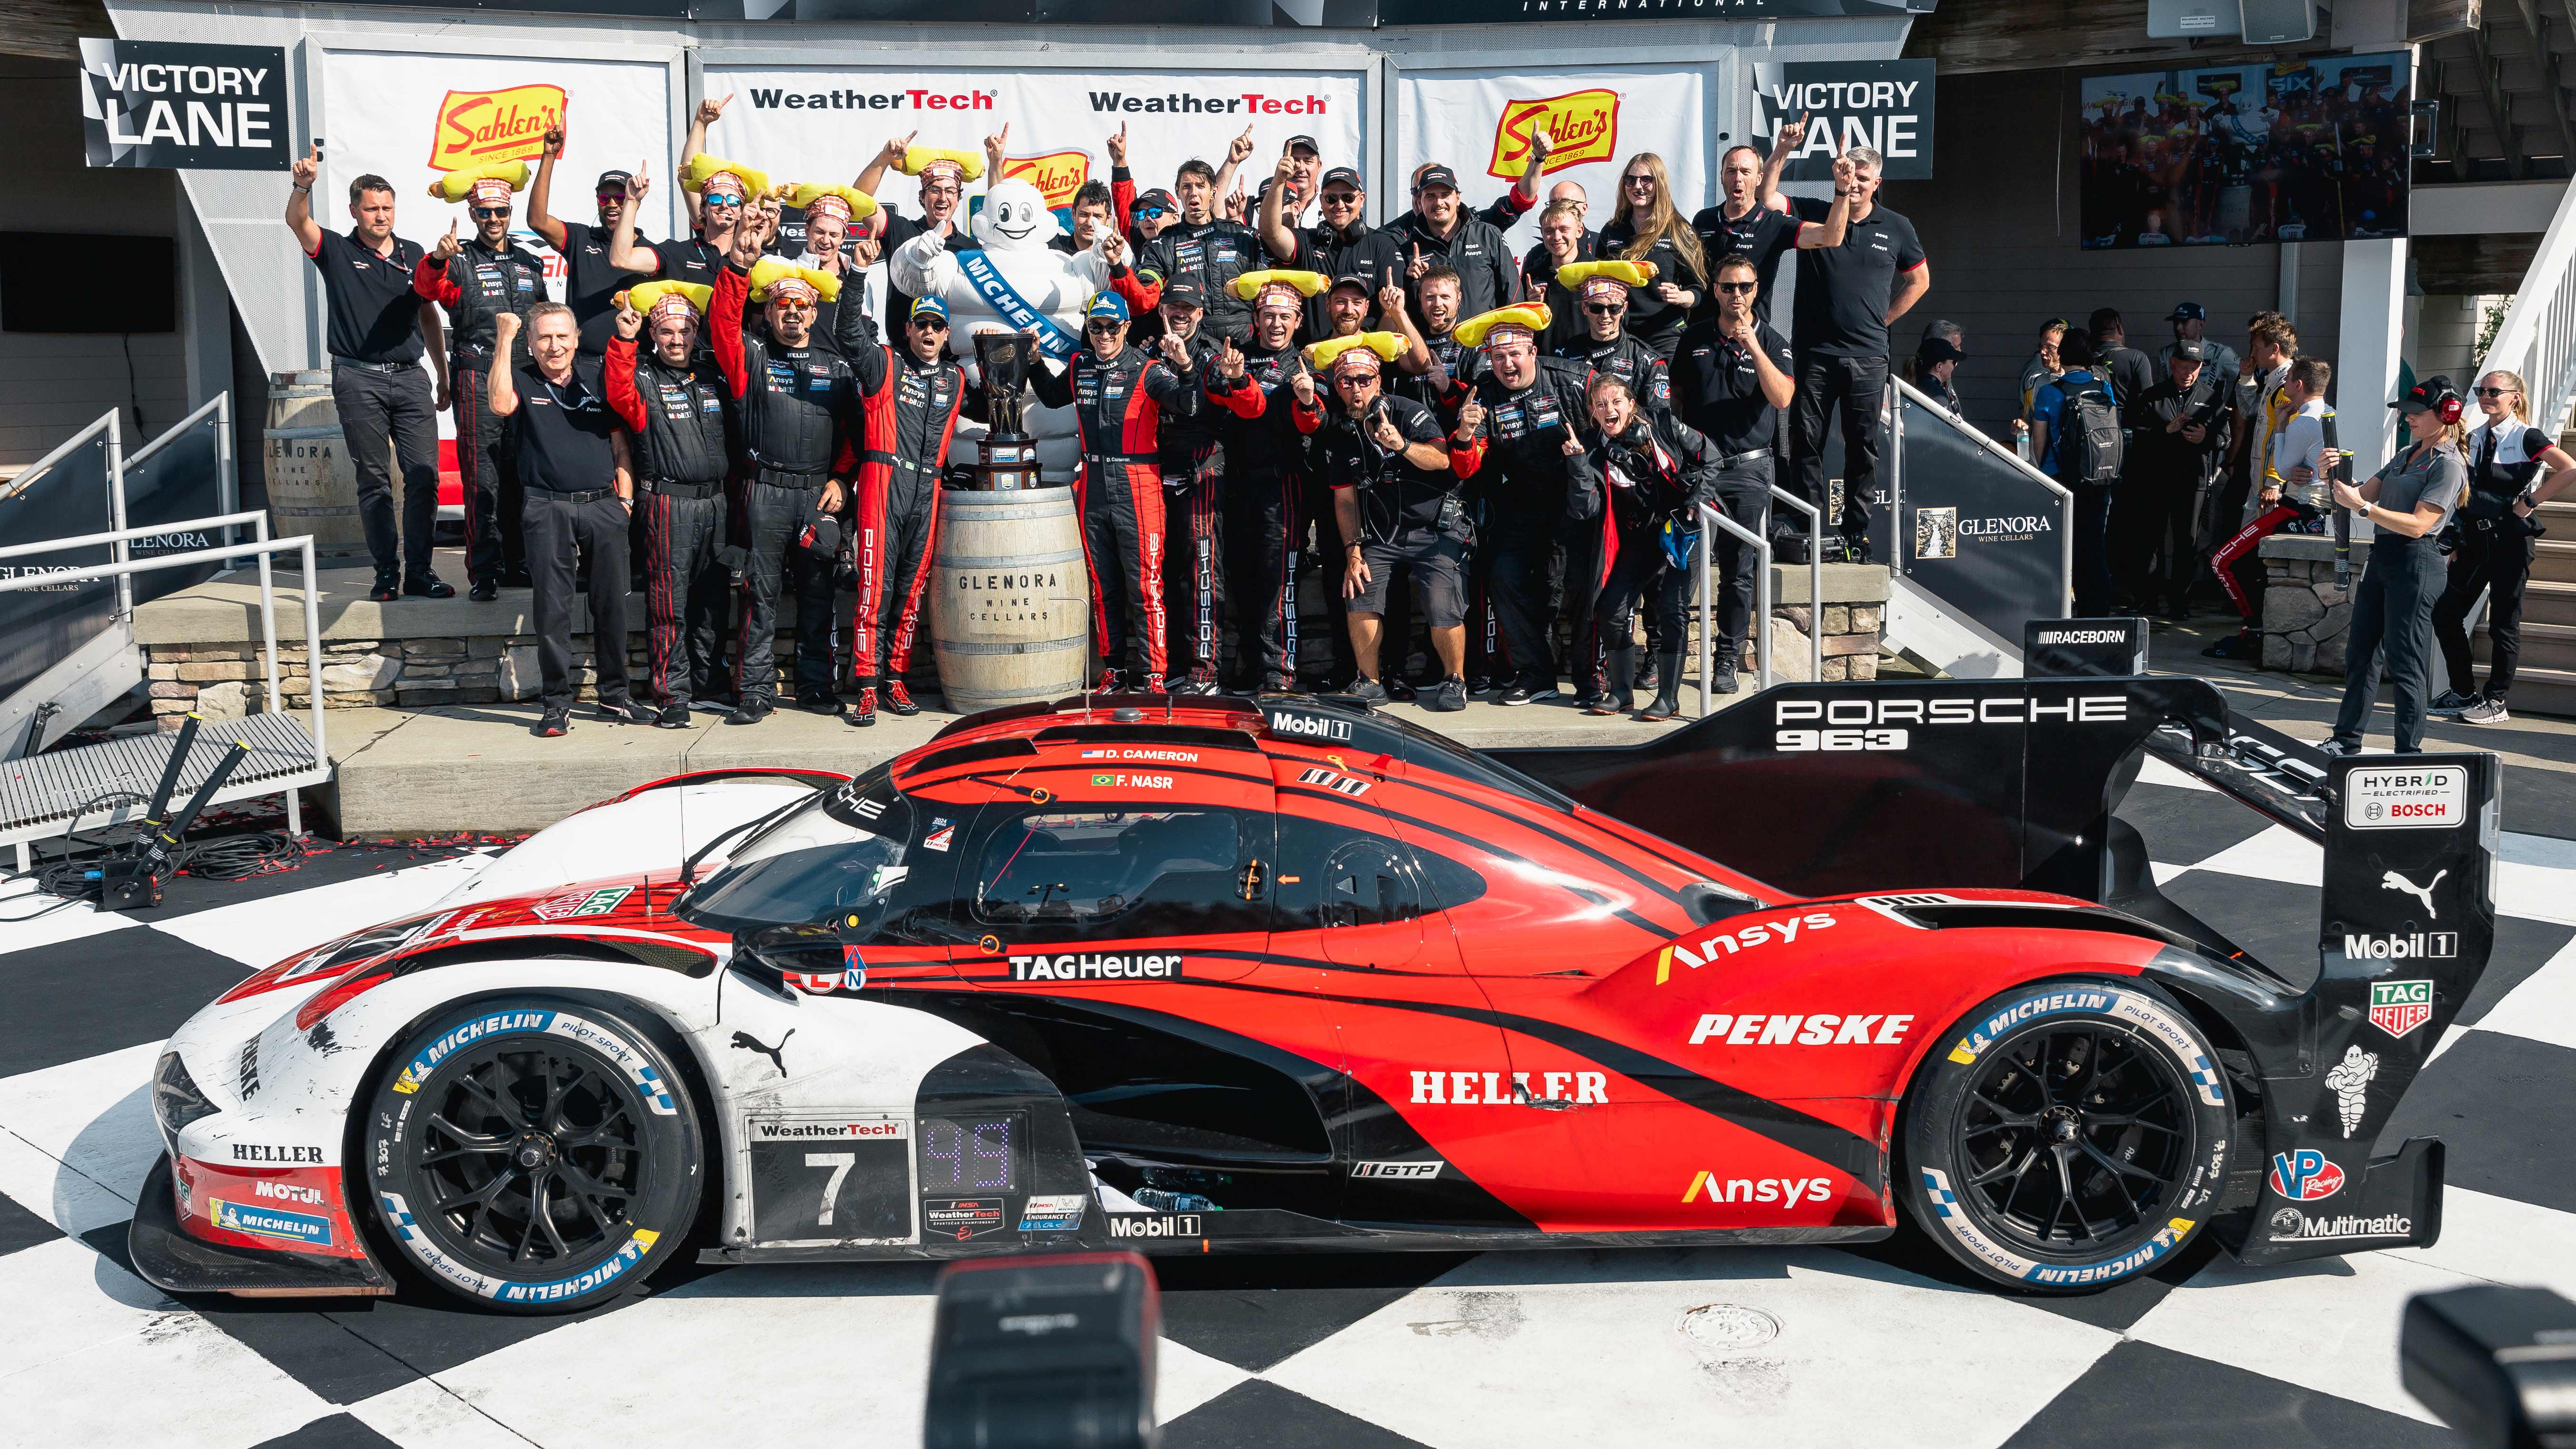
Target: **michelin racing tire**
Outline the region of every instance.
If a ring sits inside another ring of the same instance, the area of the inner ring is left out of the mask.
[[[2172,1258],[2206,1222],[2224,1179],[2233,1113],[2215,1053],[2188,1014],[2169,997],[2134,980],[2082,979],[2032,983],[1993,997],[1963,1019],[1918,1071],[1905,1112],[1905,1160],[1897,1188],[1925,1233],[1979,1277],[2019,1291],[2046,1295],[2097,1291]]]
[[[697,1214],[703,1179],[704,1141],[689,1091],[656,1034],[596,1002],[530,995],[460,1004],[432,1014],[388,1056],[370,1102],[359,1164],[382,1240],[396,1261],[450,1295],[495,1312],[554,1315],[586,1309],[633,1291],[678,1251]]]

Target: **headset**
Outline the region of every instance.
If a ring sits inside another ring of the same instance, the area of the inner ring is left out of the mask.
[[[2464,414],[2464,400],[2461,394],[2447,384],[2433,399],[2432,409],[2445,425],[2457,424]]]

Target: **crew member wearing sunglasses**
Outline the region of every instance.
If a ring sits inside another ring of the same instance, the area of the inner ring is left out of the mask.
[[[579,325],[579,351],[584,356],[603,356],[616,319],[615,295],[651,278],[650,274],[623,270],[611,264],[609,246],[629,202],[630,173],[618,168],[601,173],[594,186],[596,226],[557,218],[551,213],[550,200],[555,168],[564,149],[565,131],[561,122],[547,130],[536,176],[527,193],[526,226],[564,259],[567,271],[565,299]]]
[[[1590,377],[1609,376],[1622,380],[1635,407],[1650,415],[1670,412],[1669,361],[1626,330],[1634,295],[1652,292],[1658,268],[1654,262],[1614,259],[1577,262],[1560,266],[1554,279],[1560,287],[1571,287],[1581,312],[1581,327],[1555,349],[1556,357],[1586,370]],[[1661,686],[1661,660],[1671,643],[1661,634],[1662,614],[1646,609],[1650,648],[1646,663],[1632,681],[1637,689],[1656,692]],[[1587,675],[1578,660],[1578,682],[1584,685],[1580,701],[1591,705],[1607,692],[1606,676],[1596,670]],[[1586,531],[1568,541],[1569,568],[1574,567],[1577,554],[1601,546],[1597,531]],[[1622,641],[1601,644],[1604,651],[1625,648]],[[1665,309],[1678,316],[1678,307]]]
[[[1301,165],[1293,144],[1279,159],[1257,217],[1263,246],[1281,266],[1332,278],[1358,277],[1372,300],[1386,282],[1403,280],[1405,265],[1399,245],[1391,234],[1371,227],[1365,222],[1366,190],[1359,173],[1351,167],[1335,167],[1321,174],[1319,221],[1310,227],[1296,227],[1286,205]],[[1326,295],[1304,302],[1304,334],[1312,341],[1334,336]],[[1364,325],[1376,325],[1379,319],[1372,317]]]
[[[1794,400],[1794,362],[1790,345],[1760,317],[1761,275],[1759,260],[1741,252],[1721,256],[1712,268],[1716,310],[1684,328],[1673,364],[1674,414],[1713,442],[1718,454],[1715,479],[1705,498],[1757,537],[1767,532],[1774,474],[1774,442],[1779,414]],[[1717,612],[1712,664],[1714,689],[1723,694],[1736,692],[1741,642],[1751,629],[1760,557],[1722,529],[1705,530],[1702,541],[1719,573],[1713,587]],[[1667,688],[1658,699],[1658,710],[1679,670],[1680,643],[1668,636],[1664,647],[1672,652],[1655,665]],[[1689,519],[1682,532],[1699,531],[1696,519]]]
[[[463,496],[467,566],[471,598],[492,602],[504,582],[520,587],[529,583],[522,527],[522,496],[514,462],[515,424],[490,410],[489,383],[494,368],[526,364],[530,329],[522,325],[511,356],[501,356],[496,340],[495,319],[507,313],[525,323],[530,308],[546,299],[541,258],[510,240],[514,182],[505,176],[475,179],[465,193],[473,234],[460,242],[454,222],[413,275],[416,293],[447,308],[452,402],[458,442],[456,453]],[[430,597],[452,596],[452,587],[436,582]]]

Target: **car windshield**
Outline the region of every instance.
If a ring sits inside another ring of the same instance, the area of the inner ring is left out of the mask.
[[[863,935],[882,922],[890,895],[908,874],[905,858],[912,817],[910,805],[879,775],[823,791],[735,849],[722,869],[689,893],[680,913],[695,925],[739,934],[770,926],[813,923],[834,916],[857,918],[835,922]]]

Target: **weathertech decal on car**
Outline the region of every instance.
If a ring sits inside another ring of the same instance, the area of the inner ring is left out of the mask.
[[[1799,1179],[1775,1179],[1725,1178],[1713,1170],[1703,1170],[1696,1174],[1682,1197],[1681,1202],[1758,1202],[1794,1206],[1806,1201],[1825,1202],[1832,1197],[1830,1178],[1822,1177]]]
[[[1658,957],[1656,985],[1667,983],[1674,962],[1696,969],[1724,956],[1775,942],[1784,943],[1794,942],[1801,930],[1828,929],[1838,923],[1830,913],[1821,911],[1713,934],[1698,941],[1695,945],[1677,942],[1663,948]]]
[[[1697,1045],[1715,1040],[1725,1045],[1901,1045],[1914,1019],[1913,1015],[1759,1014],[1703,1014],[1691,1032],[1688,1044]]]
[[[618,1038],[583,1018],[547,1010],[511,1010],[489,1013],[458,1024],[439,1035],[408,1064],[391,1085],[395,1093],[416,1093],[442,1060],[459,1049],[490,1035],[514,1032],[550,1034],[578,1041],[600,1051],[623,1068],[643,1093],[648,1107],[657,1115],[673,1115],[678,1110],[656,1070]]]
[[[2082,1265],[2046,1265],[2015,1254],[1980,1231],[1959,1205],[1945,1173],[1923,1167],[1920,1178],[1940,1221],[1964,1247],[1996,1271],[2037,1285],[2065,1287],[2105,1283],[2143,1271],[2177,1247],[2196,1226],[2194,1219],[2174,1217],[2146,1243],[2106,1262]]]
[[[1416,1071],[1411,1071],[1412,1103],[1452,1105],[1512,1105],[1532,1100],[1606,1104],[1606,1073],[1590,1071],[1547,1071],[1538,1073],[1543,1090],[1531,1089],[1532,1072]],[[1507,1074],[1512,1085],[1506,1089],[1501,1082]]]
[[[1179,953],[1069,953],[1052,956],[1040,954],[1010,956],[1011,979],[1017,981],[1172,980],[1183,978],[1185,961]]]

